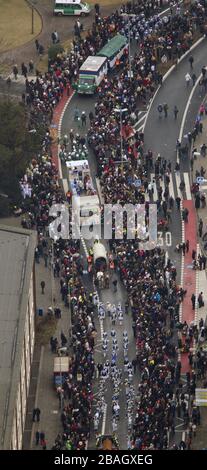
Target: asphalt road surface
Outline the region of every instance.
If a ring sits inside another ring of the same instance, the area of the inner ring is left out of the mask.
[[[190,71],[188,56],[178,66],[176,71],[171,74],[159,91],[152,105],[145,129],[145,150],[152,149],[156,158],[158,152],[163,157],[171,161],[173,168],[169,193],[175,197],[180,194],[179,189],[179,175],[174,172],[176,157],[175,145],[179,135],[182,118],[192,87],[186,88],[185,77],[186,73]],[[135,342],[133,336],[131,317],[125,315],[121,326],[117,320],[115,327],[118,345],[118,365],[122,370],[119,401],[121,405],[120,418],[117,430],[118,440],[122,449],[126,449],[128,433],[127,410],[125,387],[125,374],[123,368],[123,332],[127,331],[129,342],[129,361],[135,357]],[[72,128],[75,133],[86,136],[88,126],[79,128],[74,120],[74,112],[77,107],[80,113],[84,110],[88,116],[89,112],[94,110],[95,97],[79,96],[74,95],[64,115],[62,124],[61,135],[68,134]],[[172,246],[167,246],[164,238],[163,245],[167,254],[175,264],[178,272],[178,283],[180,278],[180,257],[175,251],[175,245],[181,241],[181,220],[179,212],[174,208],[169,231],[172,239]],[[104,394],[104,398],[107,404],[104,420],[99,423],[98,432],[112,433],[112,410],[111,410],[113,391],[111,380],[107,378]],[[112,327],[110,318],[104,319],[102,331],[108,331],[109,345],[107,355],[103,358],[100,323],[96,317],[97,339],[95,351],[95,361],[102,363],[111,358],[111,341],[110,332]],[[104,303],[109,302],[116,305],[120,302],[124,306],[126,294],[122,286],[118,283],[118,293],[114,293],[110,282],[110,289],[100,291],[100,301]],[[201,100],[202,100],[201,91],[198,86],[194,93],[183,134],[191,129]],[[194,71],[197,77],[199,76],[202,66],[206,64],[206,54],[207,42],[205,41],[193,51],[194,61]],[[185,180],[188,184],[184,195],[184,199],[190,197],[189,161],[181,161],[181,177],[185,174]],[[167,103],[169,107],[169,117],[158,119],[157,105]],[[95,185],[96,169],[96,163],[93,154],[89,151],[89,164]],[[94,389],[95,393],[94,408],[94,413],[98,405],[99,382],[96,380]],[[84,277],[85,286],[90,292],[94,289],[86,273]],[[183,432],[183,423],[179,422],[176,426],[177,436]],[[174,121],[173,110],[174,104],[179,108],[178,119]],[[92,432],[89,448],[95,448],[95,434]],[[138,378],[133,379],[133,384],[137,389]],[[63,165],[63,177],[67,178],[66,169]],[[156,192],[153,197],[156,201]]]

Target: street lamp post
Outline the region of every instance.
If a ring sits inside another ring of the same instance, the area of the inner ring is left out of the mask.
[[[121,154],[121,171],[123,175],[123,134],[122,136],[123,126],[122,113],[127,111],[127,108],[115,108],[114,111],[120,114],[120,138]]]
[[[34,32],[34,9],[33,2],[31,2],[31,33],[33,36]]]
[[[128,32],[129,44],[129,48],[128,52],[129,56],[129,75],[130,81],[132,77],[131,72],[132,71],[131,68],[131,32],[130,21],[130,17],[128,14]]]

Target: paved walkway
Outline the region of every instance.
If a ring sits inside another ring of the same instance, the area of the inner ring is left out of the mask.
[[[31,449],[29,448],[39,449],[35,445],[35,433],[37,430],[44,431],[46,435],[47,448],[50,449],[58,432],[62,430],[60,419],[59,403],[53,385],[53,369],[54,355],[51,353],[49,343],[41,347],[36,341],[33,360],[30,386],[23,444],[23,449]],[[62,312],[62,317],[58,322],[56,331],[54,335],[60,340],[61,329],[67,337],[70,323],[69,317],[70,313],[69,309],[65,307],[61,300],[59,292],[59,279],[57,278],[52,282],[51,267],[45,268],[43,259],[40,259],[40,263],[35,263],[36,283],[36,303],[37,311],[41,308],[46,315],[48,307],[52,305],[52,299],[55,299],[54,305],[60,307]],[[21,226],[21,218],[11,218],[0,219],[0,224],[15,226]],[[34,407],[39,407],[41,411],[40,423],[32,423],[32,411]],[[41,295],[41,289],[40,284],[43,279],[45,282],[45,294]]]
[[[196,216],[196,212],[193,200],[183,200],[183,209],[187,208],[189,212],[189,222],[184,224],[184,241],[189,240],[189,244],[190,248],[188,253],[184,254],[186,255],[182,257],[182,261],[183,260],[181,269],[183,274],[183,287],[187,292],[181,307],[182,317],[181,319],[182,323],[185,321],[189,324],[195,320],[195,312],[192,308],[191,299],[192,294],[196,292],[196,273],[193,269],[192,262],[192,250],[197,251],[197,237]],[[191,369],[189,367],[188,357],[188,353],[181,354],[182,370],[183,375],[184,374]]]
[[[62,427],[60,419],[60,415],[59,402],[53,386],[53,374],[54,356],[51,352],[49,344],[47,344],[41,348],[41,355],[39,350],[40,346],[36,345],[33,368],[35,372],[37,361],[39,365],[38,378],[36,381],[36,397],[34,390],[34,380],[31,381],[30,394],[28,402],[28,409],[24,440],[24,448],[33,448],[38,449],[35,444],[35,433],[37,430],[45,432],[47,445],[50,450],[58,433],[62,431]],[[55,335],[60,343],[60,335],[62,330],[67,338],[68,336],[69,326],[72,322],[69,318],[70,312],[61,301],[59,279],[54,279],[51,268],[46,268],[42,259],[39,265],[36,262],[36,282],[37,312],[39,308],[43,309],[44,315],[46,314],[48,307],[52,305],[60,307],[62,312],[62,316],[58,323]],[[58,145],[57,141],[58,135],[58,129],[62,113],[69,98],[65,90],[63,97],[54,111],[53,120],[50,127],[53,132],[54,142],[52,149],[53,160],[57,168],[59,167],[58,156]],[[32,423],[32,409],[37,406],[42,410],[40,423]],[[45,294],[41,294],[40,282],[44,280],[46,285]]]
[[[202,291],[204,295],[204,307],[197,309],[197,313],[196,317],[197,325],[201,317],[205,320],[207,313],[207,280],[206,278],[207,274],[207,270],[198,272],[197,291],[198,293]],[[204,142],[207,146],[207,117],[204,117],[203,122],[203,132],[198,137],[195,144],[197,148],[198,152],[200,152],[200,147]],[[193,177],[195,181],[195,175],[197,169],[199,172],[202,165],[206,172],[205,178],[207,179],[207,155],[205,158],[201,156],[197,156],[197,160],[194,160]],[[203,209],[201,208],[197,210],[197,222],[201,218],[203,221],[204,226],[203,227],[203,234],[207,232],[207,206]],[[202,240],[198,237],[198,241],[200,245],[200,251],[204,253],[207,257],[207,249],[205,252],[203,249],[203,244]],[[205,193],[207,202],[207,184],[202,185],[204,186],[200,186],[201,191]]]
[[[52,45],[51,38],[51,33],[56,30],[59,34],[60,42],[64,42],[73,36],[75,17],[58,17],[53,15],[53,2],[50,0],[36,0],[32,2],[42,18],[43,24],[42,30],[37,37],[39,42],[44,48],[47,54],[48,47]],[[16,63],[19,67],[24,60],[24,64],[28,64],[31,59],[36,66],[39,61],[39,56],[36,51],[35,43],[34,43],[36,36],[31,34],[31,41],[19,47],[10,49],[10,50],[0,54],[0,65],[7,66],[10,68]],[[86,31],[90,28],[94,19],[94,9],[89,16],[80,19]],[[113,4],[109,5],[101,6],[101,13],[105,16],[109,15],[115,8]],[[4,79],[8,77],[8,73],[5,73]]]
[[[36,344],[33,367],[31,387],[28,405],[27,419],[25,428],[24,445],[25,450],[31,447],[38,449],[35,445],[35,433],[37,430],[45,432],[48,449],[50,449],[58,432],[62,430],[60,419],[59,403],[53,385],[53,372],[54,354],[51,352],[49,343],[43,346]],[[36,271],[36,289],[37,311],[43,308],[43,315],[46,316],[48,307],[52,305],[53,299],[55,299],[54,306],[60,307],[62,312],[62,317],[58,321],[57,328],[54,334],[60,343],[60,335],[62,330],[68,338],[69,320],[70,311],[60,300],[59,287],[60,289],[58,277],[51,283],[52,275],[51,268],[44,267],[44,260],[40,258],[40,263],[35,265]],[[32,411],[34,407],[39,407],[41,411],[41,416],[40,423],[32,423]],[[44,295],[41,294],[40,282],[44,279],[46,286]],[[36,395],[35,397],[34,381],[36,375]],[[37,370],[37,362],[39,366],[39,370]],[[41,317],[37,318],[38,323]],[[37,378],[39,373],[39,381]]]
[[[46,441],[50,449],[58,432],[62,430],[60,419],[60,411],[58,406],[59,404],[53,385],[53,368],[54,356],[51,352],[49,344],[45,344],[42,356],[42,361],[41,365],[39,386],[37,392],[37,401],[36,405],[42,410],[41,417],[40,428],[36,422],[33,427],[32,438],[34,437],[34,433],[37,429],[42,430],[46,433]],[[59,279],[55,279],[54,282],[51,282],[51,269],[45,268],[42,260],[39,266],[36,263],[37,274],[36,278],[37,280],[36,284],[37,294],[37,308],[43,308],[45,314],[49,306],[51,306],[52,298],[56,300],[54,305],[60,307],[62,312],[62,316],[58,323],[55,335],[60,342],[60,335],[62,330],[68,338],[69,320],[70,311],[60,300],[59,285]],[[46,292],[43,296],[41,293],[40,285],[41,280],[44,280],[46,284]],[[32,445],[34,448],[34,439],[32,439]],[[53,289],[50,288],[52,284]]]
[[[195,313],[195,321],[197,325],[202,317],[205,321],[207,317],[207,270],[200,270],[196,272],[196,288],[195,292],[197,296],[199,292],[203,292],[204,300],[204,307],[200,308],[197,307]],[[196,435],[193,439],[193,449],[195,450],[206,449],[207,445],[207,411],[205,407],[201,407],[201,424],[198,429],[198,433]],[[200,151],[200,147],[204,142],[207,146],[207,117],[203,117],[203,132],[198,136],[195,145],[199,153]],[[205,158],[198,155],[195,161],[194,159],[194,166],[192,174],[194,181],[195,177],[196,170],[200,171],[200,167],[203,166],[206,171],[207,176],[207,155]],[[196,212],[196,221],[198,221],[201,217],[204,223],[204,228],[203,233],[207,232],[207,207],[203,209],[199,208]],[[197,232],[198,248],[196,253],[203,252],[207,257],[207,252],[203,250],[203,244]],[[205,184],[203,187],[203,192],[205,192],[207,199],[207,187]],[[189,315],[192,315],[192,307],[189,303]],[[192,252],[192,248],[190,245],[190,257]]]

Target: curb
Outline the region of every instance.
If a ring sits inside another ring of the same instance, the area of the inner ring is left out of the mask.
[[[58,141],[60,142],[61,135],[61,131],[62,123],[64,116],[66,110],[69,104],[75,93],[74,91],[73,91],[66,102],[62,111],[60,117],[58,125]],[[60,149],[60,143],[58,143],[58,151],[57,149],[58,155],[57,154],[58,160],[58,167],[59,175],[61,179],[63,178],[62,171],[62,167],[61,162],[59,157]]]
[[[36,390],[36,393],[34,407],[35,409],[37,406],[37,404],[39,396],[40,377],[41,373],[43,360],[44,350],[44,346],[41,346],[41,350],[39,366],[38,375]],[[33,422],[31,431],[30,444],[30,448],[31,450],[33,446],[35,427],[35,423]]]
[[[201,79],[202,75],[203,74],[200,74],[196,81],[196,82],[192,89],[187,102],[184,112],[181,124],[180,129],[178,140],[181,142],[183,137],[183,133],[186,120],[187,115],[189,111],[189,109],[191,102],[192,98]],[[177,149],[177,162],[179,162],[179,153]]]
[[[36,35],[32,35],[34,36],[29,40],[23,44],[19,45],[14,48],[13,47],[3,51],[2,54],[10,52],[11,50],[13,51],[18,50],[23,47],[29,44],[40,36],[43,30],[43,24],[44,26],[43,18],[37,7],[38,6],[32,5],[31,6],[30,0],[25,0],[25,1],[31,9],[32,7],[33,6],[33,8],[39,16],[41,21],[41,28],[40,32]]]
[[[188,51],[187,51],[178,59],[177,64],[172,65],[170,68],[163,77],[162,83],[163,82],[165,82],[168,77],[173,71],[187,56],[187,55],[199,45],[201,44],[206,37],[204,34],[203,36],[196,41],[191,47]],[[155,99],[157,94],[162,87],[162,85],[159,85],[154,94],[150,102],[146,116],[145,120],[144,122],[143,131],[144,133],[150,110]]]

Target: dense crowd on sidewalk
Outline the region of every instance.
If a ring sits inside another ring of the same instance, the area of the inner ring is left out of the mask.
[[[166,55],[168,60],[178,59],[191,46],[196,30],[204,31],[204,27],[206,15],[206,10],[201,3],[196,2],[190,6],[183,16],[180,15],[180,6],[171,2],[171,15],[160,18],[157,13],[157,2],[139,2],[138,12],[130,18],[131,39],[139,44],[139,49],[132,62],[133,78],[129,85],[129,63],[123,76],[113,84],[120,87],[122,102],[134,111],[134,102],[130,102],[130,91],[136,97],[145,102],[152,94],[156,85],[161,82],[162,76],[159,72],[157,67],[162,56]],[[56,61],[50,61],[48,72],[44,74],[39,73],[36,80],[26,80],[26,93],[23,93],[23,99],[32,109],[33,113],[37,115],[46,113],[48,117],[52,118],[54,108],[62,97],[65,87],[69,92],[72,82],[77,80],[79,68],[88,55],[95,55],[117,32],[129,36],[128,23],[121,13],[117,11],[109,16],[103,17],[97,15],[91,29],[83,39],[78,29],[72,44],[72,51],[68,54],[59,55]],[[129,1],[121,10],[136,11],[136,2],[132,5]],[[100,93],[107,92],[107,84],[100,87]],[[101,130],[99,121],[94,130],[94,134]],[[105,112],[110,113],[111,103]],[[113,94],[110,101],[113,101]]]
[[[170,429],[173,433],[174,419],[173,391],[176,383],[178,387],[176,393],[182,409],[186,414],[185,397],[179,384],[180,372],[179,362],[175,367],[176,348],[171,340],[176,322],[177,309],[185,294],[176,284],[176,269],[170,261],[165,265],[162,252],[158,249],[151,252],[140,251],[134,242],[123,241],[112,247],[117,258],[120,277],[126,288],[132,309],[132,318],[136,331],[137,355],[141,376],[137,406],[132,437],[133,447],[138,448],[166,448],[168,444],[167,436]],[[119,135],[119,118],[113,112],[114,106],[127,106],[129,112],[125,117],[125,131],[127,125],[131,126],[136,112],[136,100],[146,101],[151,95],[160,78],[157,68],[160,48],[170,56],[179,57],[180,53],[191,45],[193,32],[189,18],[190,14],[195,12],[196,24],[203,24],[203,6],[197,3],[188,8],[190,13],[181,18],[178,13],[169,19],[161,20],[156,16],[153,3],[142,1],[139,6],[138,19],[132,19],[133,38],[140,42],[140,50],[132,61],[133,79],[128,76],[129,67],[126,56],[118,66],[120,70],[119,78],[113,77],[111,86],[106,77],[99,89],[99,96],[89,132],[89,142],[93,147],[99,166],[99,175],[102,179],[105,200],[110,202],[127,201],[143,201],[143,193],[129,186],[128,179],[132,176],[141,177],[145,184],[148,169],[152,162],[152,153],[148,152],[143,164],[143,134],[137,133],[135,137],[135,144],[124,143],[124,150],[131,163],[123,173],[115,168],[113,161],[120,158]],[[95,367],[93,353],[95,333],[92,298],[86,294],[81,279],[82,265],[78,242],[60,240],[54,243],[54,267],[60,275],[60,293],[65,304],[71,307],[73,324],[71,338],[73,351],[68,378],[63,387],[56,390],[62,409],[61,418],[64,434],[58,435],[53,449],[84,449],[90,433],[91,404],[93,398],[91,385]],[[67,56],[59,57],[55,63],[50,63],[49,70],[44,76],[40,74],[34,82],[26,81],[26,93],[22,98],[31,108],[33,126],[40,115],[46,124],[52,119],[53,110],[61,98],[63,92],[77,76],[79,66],[89,54],[93,54],[99,49],[117,32],[127,34],[127,27],[122,16],[117,12],[106,18],[97,17],[92,29],[84,40],[78,35],[73,42],[73,52]],[[46,237],[48,224],[51,220],[49,216],[49,209],[52,204],[63,202],[63,195],[58,184],[58,174],[51,155],[51,140],[47,131],[42,147],[42,153],[32,161],[21,184],[31,187],[31,198],[28,209],[23,219],[23,225],[37,230],[39,242],[36,251],[36,261],[48,251]],[[157,169],[158,176],[161,168],[167,169],[167,164],[158,158]],[[189,385],[191,391],[196,379],[192,374]],[[146,22],[145,14],[148,19],[153,12],[153,19]],[[121,183],[123,190],[118,191]]]
[[[81,281],[82,267],[79,242],[72,240],[59,240],[54,243],[54,255],[52,261],[54,276],[60,277],[60,295],[66,306],[70,305],[72,320],[72,327],[70,341],[73,353],[71,359],[68,378],[62,387],[57,387],[57,394],[62,408],[61,419],[63,426],[63,435],[58,435],[53,448],[84,449],[89,435],[92,395],[91,384],[94,371],[94,362],[93,353],[95,329],[93,318],[91,299],[87,296]],[[48,258],[51,258],[51,248],[48,243],[48,224],[52,219],[49,215],[49,210],[52,204],[62,203],[64,199],[57,180],[58,171],[54,164],[50,155],[50,142],[44,141],[41,155],[32,161],[24,177],[24,183],[31,187],[32,195],[30,203],[26,197],[24,204],[25,209],[22,219],[22,225],[27,228],[33,228],[37,230],[38,236],[38,243],[35,254],[35,260],[39,263],[41,257],[45,260],[45,266],[48,266]],[[55,338],[51,338],[51,350],[57,353],[57,348],[64,345],[64,336],[68,337],[68,331],[63,336],[63,344],[59,345]],[[50,310],[50,314],[56,313]]]

